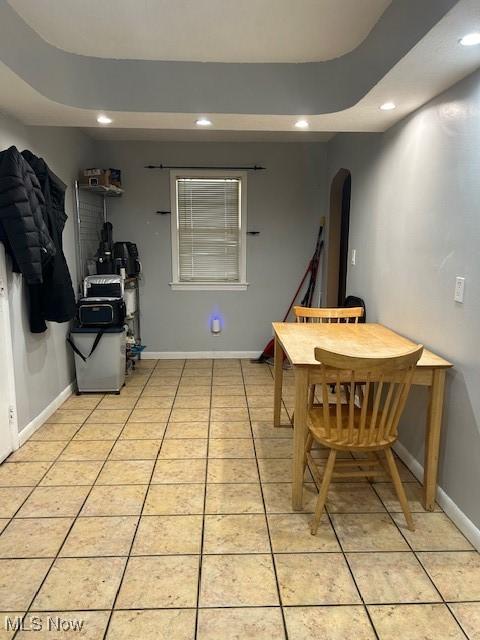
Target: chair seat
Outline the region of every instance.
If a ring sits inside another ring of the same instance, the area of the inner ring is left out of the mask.
[[[325,423],[323,406],[318,408],[314,407],[309,410],[307,414],[307,424],[310,432],[315,440],[324,446],[338,450],[359,451],[370,451],[381,450],[391,446],[397,439],[396,433],[380,440],[376,439],[375,444],[366,444],[359,441],[361,409],[356,406],[354,410],[354,419],[353,434],[349,436],[348,417],[347,412],[343,406],[342,425],[340,430],[337,429],[336,412],[336,405],[329,405],[330,421],[330,433],[328,436]],[[368,443],[369,428],[365,428],[362,441]],[[367,416],[366,425],[370,423],[371,412],[367,412]],[[380,412],[377,418],[377,425],[380,424],[382,416]]]

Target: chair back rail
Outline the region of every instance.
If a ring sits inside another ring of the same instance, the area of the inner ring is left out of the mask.
[[[362,307],[340,308],[314,308],[298,306],[294,306],[295,321],[303,323],[307,322],[330,323],[358,323],[359,319],[363,317],[364,311]]]

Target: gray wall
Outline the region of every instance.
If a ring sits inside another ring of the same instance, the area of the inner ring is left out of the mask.
[[[271,334],[271,321],[282,319],[314,249],[320,216],[325,213],[326,144],[271,143],[120,143],[105,143],[102,148],[104,165],[122,168],[125,195],[120,199],[109,202],[110,219],[114,226],[114,239],[137,242],[144,269],[141,291],[143,341],[149,351],[260,351]],[[266,166],[266,171],[248,173],[248,229],[260,231],[259,236],[247,236],[247,279],[250,284],[246,292],[188,292],[171,290],[171,260],[170,215],[156,215],[155,210],[170,210],[169,171],[143,169],[144,164],[160,163],[177,165],[249,165],[257,163]],[[218,308],[226,321],[221,336],[212,337],[208,324],[209,315]]]
[[[8,285],[11,317],[19,432],[66,388],[73,379],[72,360],[66,348],[65,339],[68,324],[47,323],[49,327],[46,333],[38,335],[30,333],[27,318],[25,293],[21,276],[10,272]],[[71,186],[78,173],[79,168],[94,163],[94,146],[92,141],[78,130],[58,128],[36,127],[26,127],[14,120],[0,114],[0,151],[14,144],[21,151],[26,148],[45,159],[53,171],[69,186],[66,196],[66,209],[69,216],[63,236],[65,254],[74,280],[75,278],[75,245],[73,215],[73,191]]]
[[[351,169],[352,177],[352,194],[350,248],[357,249],[357,265],[349,267],[348,292],[365,297],[369,321],[378,321],[425,345],[454,363],[455,367],[448,376],[440,467],[440,485],[476,525],[480,527],[480,501],[477,493],[480,482],[480,351],[479,328],[480,306],[480,119],[480,73],[475,73],[434,100],[384,134],[337,136],[329,145],[329,179],[341,168]],[[425,391],[416,390],[412,397],[400,439],[418,461],[423,462]],[[466,277],[464,305],[453,302],[456,275]]]

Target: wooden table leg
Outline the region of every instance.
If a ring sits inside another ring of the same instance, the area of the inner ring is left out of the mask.
[[[433,375],[432,385],[430,389],[430,397],[426,429],[425,457],[424,462],[424,508],[429,511],[434,511],[435,505],[437,483],[439,452],[441,431],[443,410],[445,382],[446,373],[444,369],[434,369]]]
[[[295,397],[294,420],[293,454],[292,475],[292,506],[294,510],[302,510],[303,488],[303,480],[304,472],[303,468],[304,458],[304,452],[307,433],[306,416],[307,412],[308,392],[308,367],[295,367]]]
[[[284,352],[276,336],[275,335],[274,342],[274,427],[279,427],[281,423],[281,406],[282,396],[283,374],[283,366]]]

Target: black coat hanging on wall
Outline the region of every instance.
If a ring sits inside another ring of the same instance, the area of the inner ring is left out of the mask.
[[[43,213],[45,222],[56,251],[55,255],[48,265],[43,269],[43,283],[29,286],[30,308],[30,327],[32,332],[42,332],[46,330],[45,320],[61,323],[69,321],[75,316],[76,310],[75,297],[70,274],[63,250],[62,235],[67,218],[65,211],[65,194],[66,186],[50,169],[44,160],[25,150],[22,155],[32,168],[40,184],[45,202]]]

